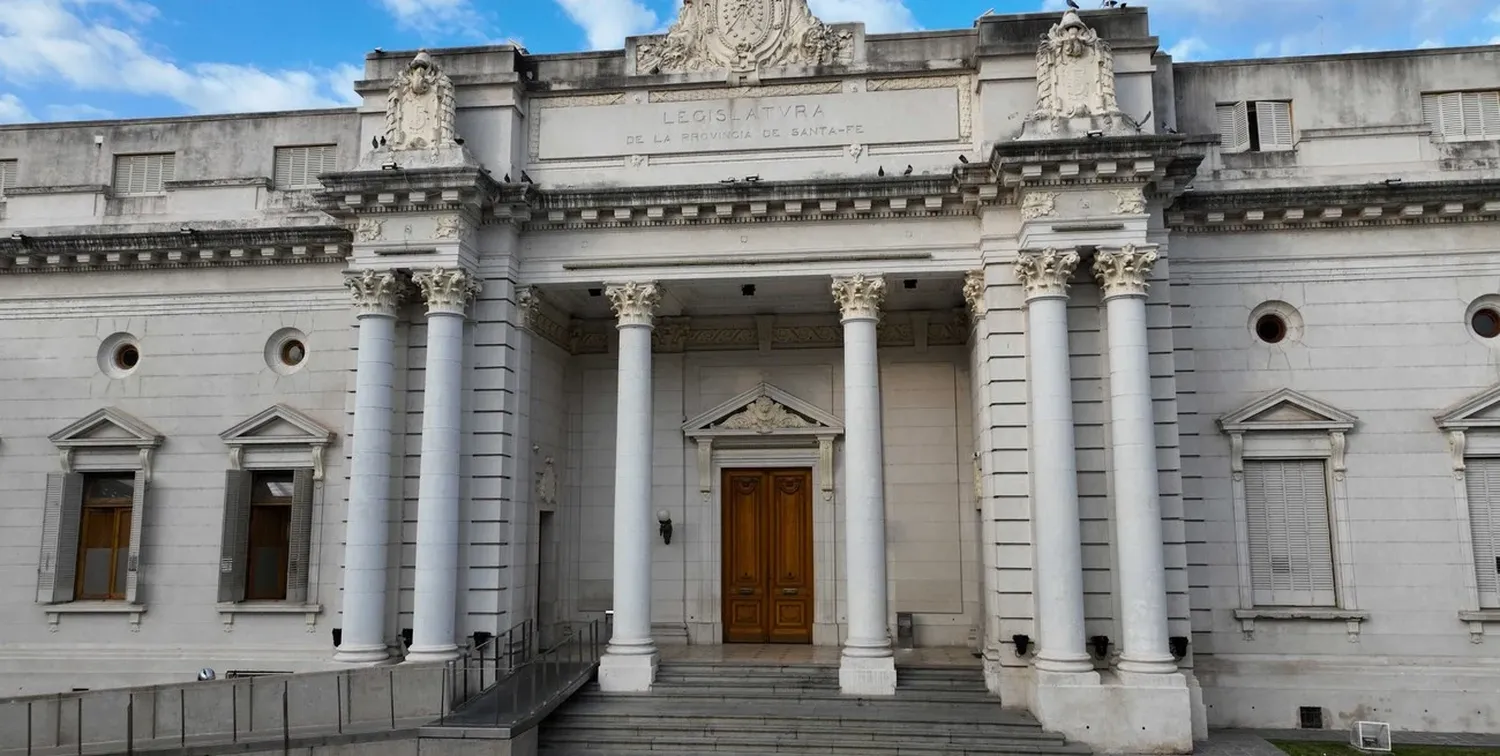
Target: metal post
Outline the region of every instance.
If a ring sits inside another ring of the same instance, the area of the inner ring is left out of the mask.
[[[344,690],[342,684],[339,682],[343,675],[338,673],[335,678],[336,700],[336,707],[337,705],[336,716],[339,735],[343,733],[342,727],[343,723],[343,705],[343,694]]]
[[[389,681],[388,690],[388,694],[391,730],[396,729],[395,702],[394,667],[388,669],[388,677]]]
[[[82,696],[77,697],[77,720],[76,724],[77,736],[77,752],[80,756],[83,752],[83,726],[82,703]]]
[[[33,702],[27,701],[27,756],[32,756],[33,734]]]
[[[133,736],[134,732],[134,692],[129,695],[127,706],[127,756],[133,756],[134,752],[134,740]]]
[[[446,664],[443,669],[443,676],[442,687],[440,691],[440,715],[439,722],[441,726],[446,724],[447,705],[446,696],[450,682],[449,671],[451,662]]]
[[[231,691],[232,719],[232,742],[237,744],[237,733],[238,713],[237,694],[238,684],[231,684]]]
[[[283,746],[284,752],[289,753],[290,744],[289,723],[288,686],[290,680],[284,680],[281,698],[282,719],[283,741]]]
[[[185,728],[186,724],[185,709],[185,688],[179,688],[179,702],[180,746],[185,748]]]

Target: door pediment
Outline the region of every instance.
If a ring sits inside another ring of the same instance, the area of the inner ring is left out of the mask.
[[[687,421],[683,426],[685,436],[696,439],[732,437],[791,436],[831,437],[843,434],[843,426],[832,414],[770,384],[762,382],[755,388],[745,392]]]

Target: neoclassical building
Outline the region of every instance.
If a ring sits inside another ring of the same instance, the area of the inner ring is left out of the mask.
[[[722,16],[744,2],[697,0],[664,35],[633,38],[615,52],[539,55],[511,46],[370,54],[357,109],[0,127],[0,602],[0,691],[27,694],[191,679],[196,670],[293,671],[445,659],[520,622],[612,618],[613,633],[599,675],[606,691],[648,691],[668,644],[803,644],[839,648],[839,686],[851,696],[893,693],[899,647],[970,647],[1000,705],[1029,709],[1049,728],[1102,750],[1184,752],[1212,726],[1339,727],[1374,718],[1407,730],[1500,732],[1500,73],[1491,47],[1181,64],[1162,52],[1143,8],[980,17],[971,29],[884,35],[815,19],[802,1],[749,3],[760,15]]]

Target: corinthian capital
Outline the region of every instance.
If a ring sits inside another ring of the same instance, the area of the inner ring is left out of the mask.
[[[1024,286],[1027,299],[1042,297],[1065,297],[1069,281],[1079,261],[1079,256],[1076,251],[1049,248],[1039,251],[1021,251],[1015,264],[1015,273]]]
[[[655,281],[639,282],[632,281],[607,285],[605,293],[611,303],[619,327],[632,326],[653,326],[655,311],[661,300],[661,290]]]
[[[354,307],[358,315],[375,315],[394,316],[397,309],[410,293],[410,285],[405,275],[398,271],[379,271],[367,269],[345,277],[345,284],[350,292]]]
[[[471,273],[462,269],[451,270],[440,267],[417,274],[414,278],[416,284],[420,287],[428,306],[428,313],[464,314],[468,305],[482,290],[482,283]]]
[[[1099,282],[1104,298],[1123,296],[1143,296],[1148,288],[1146,280],[1158,256],[1154,246],[1138,246],[1128,244],[1118,248],[1099,248],[1093,263],[1093,273]]]
[[[985,301],[985,271],[981,269],[966,272],[962,292],[968,307],[968,314],[973,322],[977,322],[983,318],[987,308]]]
[[[832,284],[832,293],[841,311],[842,319],[877,319],[886,291],[886,282],[882,276],[866,277],[862,273],[849,277],[835,277]]]

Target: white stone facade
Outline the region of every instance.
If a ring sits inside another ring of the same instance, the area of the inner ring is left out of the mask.
[[[187,680],[198,671],[294,671],[447,658],[522,621],[614,620],[600,683],[615,690],[649,689],[662,644],[718,644],[747,619],[726,616],[730,523],[726,470],[806,470],[798,586],[763,604],[812,644],[843,647],[840,681],[849,694],[890,694],[895,645],[939,646],[972,646],[1000,700],[1099,750],[1183,751],[1210,726],[1294,727],[1315,713],[1328,728],[1374,718],[1408,730],[1500,732],[1500,337],[1499,80],[1484,48],[1179,65],[1157,50],[1144,9],[983,17],[973,30],[878,37],[777,4],[806,45],[747,29],[704,32],[701,0],[667,33],[588,62],[505,47],[372,55],[356,110],[0,128],[0,161],[15,161],[15,183],[0,188],[0,507],[0,695]],[[131,486],[131,502],[90,489],[105,472]]]

